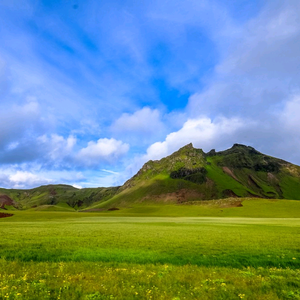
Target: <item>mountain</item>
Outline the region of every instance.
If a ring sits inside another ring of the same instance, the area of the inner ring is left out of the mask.
[[[104,202],[97,203],[97,207],[123,206],[135,202],[164,202],[183,203],[191,201],[217,199],[231,197],[248,197],[286,199],[300,200],[300,167],[285,161],[261,153],[251,147],[238,144],[227,150],[218,152],[212,150],[207,153],[200,149],[194,148],[192,144],[188,144],[171,155],[158,161],[149,161],[140,169],[138,173],[126,182],[112,198]]]
[[[261,153],[251,147],[238,144],[227,150],[218,152],[212,150],[207,153],[200,149],[195,149],[191,143],[159,161],[149,161],[141,168],[137,174],[130,179],[122,187],[79,189],[65,185],[51,185],[29,190],[10,190],[0,189],[0,207],[5,195],[13,201],[13,206],[19,208],[32,208],[37,207],[41,208],[74,209],[109,209],[119,207],[129,206],[133,203],[160,203],[184,203],[193,201],[217,199],[232,197],[238,198],[247,197],[300,200],[300,167],[285,161]]]

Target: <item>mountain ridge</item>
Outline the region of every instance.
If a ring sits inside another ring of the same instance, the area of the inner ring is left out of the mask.
[[[235,144],[229,149],[217,152],[213,149],[206,153],[201,149],[194,148],[191,142],[170,155],[159,160],[151,160],[145,163],[137,173],[120,187],[78,189],[67,185],[54,185],[44,186],[29,190],[10,190],[0,189],[0,194],[5,195],[17,204],[16,208],[35,208],[43,205],[58,206],[67,209],[107,209],[126,206],[136,203],[174,203],[179,204],[197,201],[222,199],[229,197],[239,198],[248,197],[272,199],[289,199],[300,200],[300,167],[283,160],[262,153],[250,146]]]

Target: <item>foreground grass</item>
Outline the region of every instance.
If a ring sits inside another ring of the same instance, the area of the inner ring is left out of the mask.
[[[163,217],[135,217],[107,216],[107,214],[66,212],[14,212],[15,216],[0,220],[0,299],[232,299],[300,299],[300,218],[255,218],[183,217],[179,218]]]
[[[215,267],[202,267],[190,265],[178,266],[166,264],[161,265],[145,264],[141,265],[135,264],[119,264],[79,262],[43,263],[36,263],[8,262],[0,259],[0,299],[174,299],[221,299],[268,299],[272,300],[281,299],[300,299],[300,270],[269,268],[246,268],[238,269]]]

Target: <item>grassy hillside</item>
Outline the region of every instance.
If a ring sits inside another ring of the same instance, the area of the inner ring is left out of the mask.
[[[163,203],[174,204],[182,204],[194,201],[222,199],[230,197],[241,198],[246,197],[272,199],[289,199],[300,200],[300,167],[279,159],[258,152],[254,148],[236,144],[230,149],[219,152],[212,150],[206,154],[200,149],[195,149],[191,143],[169,156],[157,161],[148,161],[137,174],[130,179],[122,187],[77,189],[67,185],[50,185],[28,190],[10,190],[0,189],[0,209],[11,207],[27,209],[50,210],[65,210],[104,209],[129,207],[135,204]],[[10,197],[11,201],[7,200],[6,196]]]
[[[205,153],[200,149],[194,149],[191,143],[171,155],[159,161],[148,161],[139,172],[122,186],[119,193],[105,201],[99,201],[92,205],[95,208],[104,208],[129,206],[135,203],[175,203],[179,204],[193,201],[219,199],[231,197],[241,198],[245,197],[275,199],[300,199],[300,167],[281,160],[263,154],[250,147],[236,144],[229,150],[218,152],[212,151]]]
[[[9,196],[14,202],[16,208],[25,209],[35,209],[39,210],[43,209],[58,210],[72,210],[81,208],[85,208],[97,201],[103,201],[112,197],[117,191],[119,187],[103,188],[94,188],[78,189],[68,185],[49,185],[27,190],[7,189],[0,189],[0,194]],[[8,206],[6,204],[3,208],[11,208],[13,205]]]

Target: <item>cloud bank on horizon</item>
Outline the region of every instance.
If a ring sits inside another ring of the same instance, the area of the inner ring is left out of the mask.
[[[63,183],[81,187],[90,187],[119,185],[132,176],[148,159],[160,159],[192,141],[196,148],[223,150],[235,143],[250,145],[267,154],[300,164],[300,13],[299,0],[235,1],[214,0],[134,1],[118,1],[74,0],[66,1],[2,0],[0,7],[0,188],[30,188],[45,184]]]

